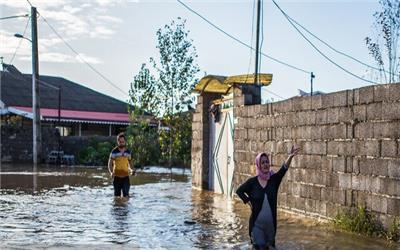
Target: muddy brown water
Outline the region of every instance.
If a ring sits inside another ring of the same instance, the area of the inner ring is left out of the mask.
[[[32,166],[12,166],[3,164],[0,173],[0,249],[181,249],[249,249],[248,226],[249,208],[238,200],[232,199],[207,191],[201,191],[191,188],[191,173],[187,170],[152,167],[137,171],[137,175],[131,177],[131,199],[126,202],[114,200],[111,182],[106,170],[101,168],[62,167],[39,167],[37,173],[33,175]],[[338,231],[314,221],[280,212],[278,216],[277,249],[400,249],[400,245],[390,244],[383,239],[365,237]]]

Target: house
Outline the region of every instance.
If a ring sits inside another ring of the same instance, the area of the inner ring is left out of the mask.
[[[96,135],[107,136],[115,135],[124,130],[130,123],[129,114],[128,110],[133,107],[127,103],[101,93],[61,77],[41,75],[39,79],[40,95],[40,110],[42,127],[59,128],[61,136],[92,136]],[[32,75],[21,73],[15,66],[2,63],[1,78],[1,92],[0,101],[5,105],[1,109],[1,115],[14,122],[18,122],[22,125],[31,126],[32,122]],[[142,118],[149,119],[154,126],[157,126],[157,122],[152,115],[147,114]]]

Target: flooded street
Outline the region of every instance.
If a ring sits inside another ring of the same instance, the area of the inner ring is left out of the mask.
[[[228,200],[223,196],[204,191],[193,190],[191,186],[190,171],[179,169],[169,169],[154,167],[138,171],[137,175],[131,178],[131,199],[127,202],[113,200],[113,189],[106,169],[64,168],[40,168],[37,177],[37,189],[33,190],[32,185],[34,177],[28,167],[8,167],[3,165],[1,175],[0,218],[0,249],[49,249],[68,248],[103,249],[107,247],[113,249],[233,249],[249,249],[247,223],[249,208],[237,200]],[[278,249],[398,249],[398,245],[390,245],[384,240],[364,237],[332,230],[314,223],[302,223],[295,217],[280,213],[278,225],[277,244]]]

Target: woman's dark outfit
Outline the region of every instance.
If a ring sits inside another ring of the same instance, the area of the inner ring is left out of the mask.
[[[238,188],[236,192],[239,197],[246,203],[250,201],[252,209],[251,214],[249,221],[249,234],[251,239],[254,226],[260,212],[263,208],[263,202],[265,209],[264,197],[266,196],[269,204],[272,215],[273,225],[274,226],[273,230],[268,230],[273,233],[272,242],[271,246],[275,247],[275,239],[277,224],[277,200],[278,190],[282,179],[287,171],[288,167],[284,164],[277,173],[273,174],[269,179],[265,188],[262,187],[257,178],[257,176],[250,178]],[[254,243],[252,238],[253,245]]]

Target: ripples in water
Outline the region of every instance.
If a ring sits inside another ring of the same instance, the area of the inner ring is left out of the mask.
[[[237,200],[231,200],[211,192],[195,190],[191,188],[190,170],[170,169],[153,167],[139,171],[137,176],[131,177],[131,198],[127,201],[113,198],[113,189],[106,170],[98,169],[53,169],[55,175],[51,175],[52,169],[39,169],[39,174],[21,174],[12,170],[0,175],[2,186],[0,198],[0,248],[23,249],[102,249],[106,248],[119,249],[151,248],[158,249],[249,249],[247,222],[249,215],[249,208]],[[279,217],[277,239],[278,249],[371,249],[394,248],[382,240],[368,238],[340,232],[335,232],[319,225],[304,224],[297,218],[280,213]],[[37,188],[32,190],[32,176],[36,176]]]

